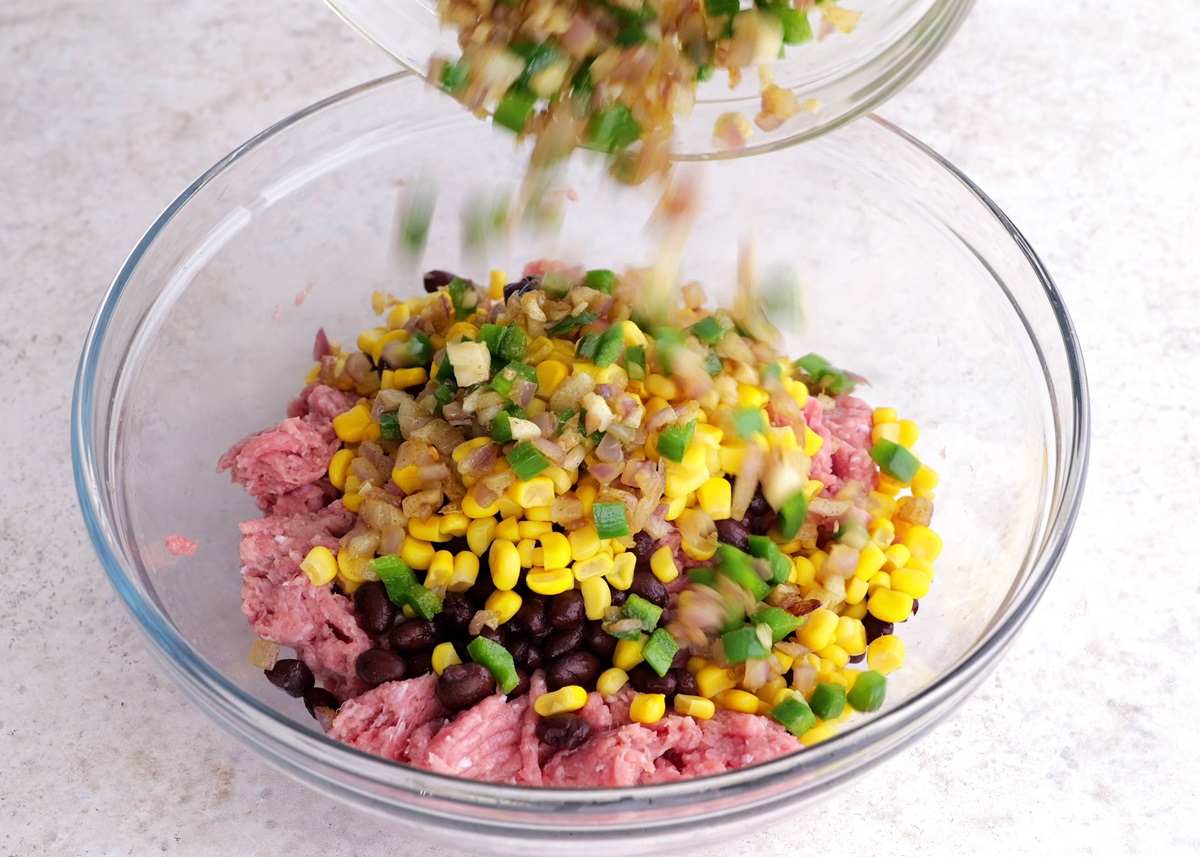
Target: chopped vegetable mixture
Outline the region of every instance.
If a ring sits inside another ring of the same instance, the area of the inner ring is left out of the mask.
[[[889,408],[872,409],[851,395],[860,379],[812,353],[793,361],[747,333],[741,319],[724,310],[708,311],[699,285],[689,285],[673,326],[652,326],[636,314],[639,274],[538,265],[515,283],[496,270],[486,286],[436,270],[425,276],[427,295],[405,300],[375,295],[383,321],[345,349],[320,335],[303,417],[324,439],[322,494],[273,526],[287,536],[315,524],[294,581],[326,601],[304,614],[336,626],[332,599],[352,599],[355,626],[320,634],[307,619],[292,637],[281,630],[284,608],[264,600],[258,572],[248,577],[247,612],[262,637],[297,648],[300,658],[274,661],[267,673],[272,682],[304,700],[335,736],[401,760],[437,768],[436,736],[487,707],[489,724],[515,704],[536,721],[536,740],[556,756],[513,757],[519,767],[479,770],[468,758],[454,773],[515,782],[572,783],[569,759],[600,751],[607,730],[653,728],[671,719],[721,731],[721,741],[757,722],[759,750],[725,761],[726,769],[823,741],[855,712],[875,712],[885,703],[887,675],[904,664],[905,648],[895,629],[913,615],[930,588],[942,540],[929,527],[938,475],[913,453],[918,428]],[[413,726],[434,723],[433,732],[363,738],[382,706],[409,705]],[[253,448],[276,443],[266,432],[232,449],[223,464],[250,487]],[[263,505],[275,517],[298,487],[282,486]],[[243,545],[243,559],[254,569],[266,541]],[[628,782],[660,781],[664,774],[656,762]],[[684,766],[680,777],[715,770]]]
[[[636,183],[665,167],[675,117],[689,115],[695,102],[697,85],[718,70],[726,71],[733,87],[746,68],[759,66],[761,109],[754,121],[763,131],[772,131],[802,111],[820,109],[816,102],[801,103],[793,92],[774,83],[771,67],[787,46],[807,42],[827,31],[852,32],[861,13],[838,6],[838,0],[758,0],[745,9],[738,0],[615,0],[611,3],[583,0],[439,0],[440,23],[457,31],[461,57],[434,59],[429,78],[473,110],[492,113],[494,124],[536,139],[534,165],[550,164],[580,145],[609,154],[617,177]],[[733,150],[744,146],[753,132],[749,119],[737,112],[722,114],[713,131],[719,147]]]

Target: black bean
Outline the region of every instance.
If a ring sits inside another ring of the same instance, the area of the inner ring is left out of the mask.
[[[552,661],[571,651],[579,648],[583,642],[585,629],[582,624],[568,628],[557,630],[550,634],[542,648],[543,654],[545,658]]]
[[[486,572],[481,557],[481,568],[475,583],[469,588],[465,594],[470,602],[478,609],[483,609],[486,600],[497,590],[492,582],[490,573]]]
[[[409,619],[397,625],[392,631],[389,638],[392,649],[403,654],[429,648],[437,643],[437,631],[434,622],[417,619]]]
[[[591,734],[591,728],[587,721],[579,715],[571,713],[561,713],[551,715],[539,721],[536,727],[537,737],[544,743],[556,749],[568,750],[577,748],[587,741]]]
[[[514,700],[528,693],[530,688],[530,678],[528,673],[519,668],[516,671],[518,678],[518,683],[506,696],[508,700]]]
[[[772,510],[768,510],[765,514],[757,516],[747,516],[747,525],[750,535],[766,535],[774,525],[777,519],[777,513]]]
[[[865,658],[865,653],[860,653],[858,654],[849,656],[848,663],[855,664],[861,663]]]
[[[691,656],[691,653],[685,648],[680,648],[676,653],[672,660],[671,667],[673,669],[681,669],[685,668],[687,663]]]
[[[631,686],[640,693],[661,693],[669,696],[676,692],[677,680],[674,672],[668,671],[664,676],[660,676],[646,664],[641,663],[629,671],[629,681]]]
[[[380,581],[371,581],[361,585],[354,594],[355,614],[359,625],[367,633],[373,636],[380,636],[390,631],[397,617],[398,609],[388,596],[385,585]]]
[[[392,681],[402,681],[406,675],[406,664],[402,657],[388,650],[375,648],[366,650],[356,660],[355,668],[358,676],[361,680],[370,685],[375,686]]]
[[[447,285],[456,278],[454,274],[440,270],[433,270],[425,273],[424,278],[424,288],[427,293],[435,293],[439,288]]]
[[[475,608],[463,594],[451,592],[446,594],[443,600],[443,610],[435,616],[434,622],[439,638],[450,638],[463,635],[467,632],[469,624],[475,612]]]
[[[503,293],[505,302],[514,295],[521,295],[540,287],[541,283],[541,278],[534,276],[527,276],[516,282],[507,284],[504,288]]]
[[[486,667],[477,663],[466,663],[447,667],[437,681],[436,694],[443,706],[452,711],[461,711],[472,707],[495,692],[495,679]]]
[[[731,519],[726,519],[715,522],[718,540],[744,551],[749,551],[749,531],[741,522]]]
[[[891,623],[882,622],[872,614],[868,613],[863,617],[862,622],[865,631],[866,639],[868,644],[879,637],[892,634],[895,626]]]
[[[407,677],[412,678],[419,677],[432,672],[432,649],[424,649],[422,650],[405,653],[404,657]]]
[[[568,653],[554,660],[546,670],[547,687],[552,691],[571,685],[589,687],[594,683],[600,672],[601,666],[599,659],[589,652],[578,650]]]
[[[747,511],[749,516],[754,517],[760,517],[769,513],[772,509],[764,494],[760,485],[756,490],[754,495],[749,503]]]
[[[573,589],[554,596],[550,599],[546,613],[549,624],[553,629],[561,629],[580,624],[586,621],[584,602],[582,593],[578,590]]]
[[[495,629],[485,626],[484,625],[476,636],[491,640],[502,646],[506,644],[506,634],[503,626]]]
[[[911,611],[911,615],[914,616],[918,614],[919,608],[919,599],[914,599]]]
[[[629,593],[627,591],[613,588],[611,592],[611,606],[621,606],[626,602]]]
[[[304,704],[309,714],[315,718],[316,716],[314,709],[319,707],[328,708],[335,710],[339,709],[339,702],[336,696],[331,692],[323,688],[313,687],[304,693]]]
[[[516,666],[529,672],[533,672],[541,667],[544,661],[541,650],[532,643],[526,640],[519,640],[510,644],[508,648]]]
[[[314,676],[308,666],[298,659],[279,659],[271,669],[263,671],[267,678],[273,685],[282,689],[293,697],[301,697],[314,686]]]
[[[659,607],[665,608],[669,600],[669,594],[664,584],[651,572],[637,571],[633,576],[629,592],[635,594]]]
[[[544,635],[550,628],[546,613],[546,603],[544,599],[534,596],[529,596],[523,600],[521,606],[510,622],[514,628],[532,637]]]
[[[645,531],[639,531],[633,535],[634,545],[633,551],[637,560],[635,570],[650,571],[650,560],[657,547],[657,540]]]
[[[585,643],[589,649],[600,657],[609,658],[614,653],[618,640],[602,628],[602,622],[597,620],[588,623],[585,633]]]
[[[676,680],[676,687],[675,691],[677,694],[692,695],[696,695],[698,690],[695,678],[686,668],[672,670],[672,674]]]

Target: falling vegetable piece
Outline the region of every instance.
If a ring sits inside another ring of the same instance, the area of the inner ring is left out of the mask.
[[[659,436],[657,448],[660,455],[677,463],[682,462],[684,457],[694,438],[697,420],[693,419],[683,426],[671,426],[664,430]]]
[[[670,669],[673,661],[680,649],[679,644],[669,632],[662,628],[656,628],[645,645],[642,652],[644,662],[660,676],[665,676]]]
[[[714,316],[707,316],[691,326],[690,330],[694,334],[703,342],[710,345],[714,344],[722,338],[728,331]]]
[[[735,408],[732,413],[735,430],[742,439],[749,439],[756,433],[760,433],[766,431],[767,423],[759,409],[753,408]]]
[[[620,325],[613,325],[603,332],[598,339],[593,360],[597,367],[604,368],[613,364],[620,356],[624,347],[624,339],[623,330]]]
[[[814,713],[799,694],[793,693],[768,711],[768,715],[779,723],[792,734],[798,737],[809,731],[816,724],[816,717]]]
[[[409,605],[422,619],[431,620],[442,610],[442,599],[428,589],[418,583],[412,570],[398,555],[386,555],[371,560],[369,565],[385,586],[389,599],[398,606]]]
[[[641,623],[641,630],[648,633],[656,629],[664,609],[635,594],[629,596],[620,611],[623,617],[636,620]]]
[[[626,508],[624,502],[594,502],[592,509],[593,521],[600,539],[620,538],[630,534]]]
[[[749,591],[756,601],[760,601],[766,598],[770,592],[770,585],[755,572],[751,557],[735,547],[724,543],[718,543],[717,548],[718,567],[721,573],[725,575],[736,583]]]
[[[809,704],[814,714],[822,720],[831,720],[840,717],[844,712],[847,701],[847,695],[845,686],[831,682],[818,683],[811,696]]]
[[[778,643],[785,639],[805,624],[805,617],[798,617],[779,607],[764,607],[750,617],[750,621],[757,625],[765,625],[771,629],[772,643]]]
[[[885,475],[904,484],[909,484],[916,475],[921,465],[919,459],[903,446],[897,443],[882,438],[874,444],[869,453],[870,457],[880,468]]]
[[[569,317],[561,321],[550,327],[548,332],[554,335],[559,335],[589,324],[597,319],[597,314],[589,311],[583,311],[574,316]]]
[[[851,707],[860,712],[874,712],[881,708],[885,700],[887,679],[882,673],[875,670],[867,670],[858,675],[853,686],[847,695],[847,700]]]
[[[638,140],[642,131],[641,125],[634,117],[631,110],[626,105],[618,103],[607,109],[594,114],[588,126],[585,138],[589,147],[605,153],[612,153],[625,148]]]
[[[786,582],[792,570],[791,560],[782,552],[773,540],[766,536],[757,536],[751,535],[749,539],[749,553],[756,558],[767,560],[770,566],[772,575],[769,581],[773,584],[778,584]]]
[[[615,288],[617,281],[617,276],[612,270],[604,269],[594,269],[586,272],[584,280],[586,286],[595,290],[608,294],[612,294]]]
[[[725,632],[721,637],[721,641],[726,661],[731,664],[740,664],[750,660],[761,660],[770,656],[770,649],[763,643],[756,626],[752,625]]]

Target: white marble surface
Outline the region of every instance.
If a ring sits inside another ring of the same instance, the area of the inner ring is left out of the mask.
[[[1095,416],[1090,486],[1073,542],[1040,608],[999,670],[948,724],[847,792],[837,807],[719,851],[724,854],[1196,853],[1200,847],[1196,810],[1200,743],[1192,722],[1200,701],[1193,660],[1200,639],[1198,567],[1193,548],[1200,440],[1200,253],[1194,202],[1200,195],[1200,25],[1189,0],[1122,5],[981,0],[957,39],[921,79],[881,111],[953,160],[994,197],[1040,251],[1071,309],[1087,354]],[[284,779],[211,723],[161,676],[110,589],[87,542],[71,485],[68,439],[70,385],[83,335],[107,282],[155,215],[199,172],[262,127],[319,98],[388,71],[390,66],[314,0],[302,2],[0,0],[0,466],[9,487],[0,496],[0,700],[0,854],[345,854],[381,850],[444,856],[436,849],[394,847],[373,824]]]

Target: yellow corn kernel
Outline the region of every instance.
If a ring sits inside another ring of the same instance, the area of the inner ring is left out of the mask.
[[[349,468],[355,457],[355,453],[348,449],[341,449],[332,456],[328,469],[329,479],[334,488],[341,491],[345,488],[347,475]]]
[[[489,565],[493,584],[500,590],[512,590],[518,582],[520,577],[521,564],[518,550],[514,543],[507,539],[497,538],[492,543],[489,555]]]
[[[782,669],[785,673],[792,669],[795,659],[793,656],[775,647],[772,652],[773,656],[777,659]]]
[[[757,713],[759,700],[754,694],[736,688],[732,688],[717,693],[712,699],[718,709],[737,711],[748,713]]]
[[[873,426],[870,435],[872,444],[878,443],[881,440],[885,440],[895,443],[899,443],[901,432],[898,423],[882,423]]]
[[[551,340],[544,336],[538,336],[533,339],[526,348],[525,362],[529,365],[535,366],[550,356],[554,350],[554,345]]]
[[[428,570],[435,554],[435,549],[432,543],[409,535],[404,540],[401,546],[400,557],[408,566],[415,570]]]
[[[895,515],[897,507],[897,502],[895,498],[872,490],[868,495],[868,500],[867,509],[874,518],[879,519],[889,519]]]
[[[426,369],[422,367],[413,367],[409,368],[393,370],[391,380],[391,388],[401,390],[417,386],[426,384],[428,380],[428,374]]]
[[[665,695],[653,693],[637,693],[630,706],[629,716],[632,721],[645,724],[651,724],[660,720],[665,713]]]
[[[709,664],[709,661],[701,656],[693,655],[689,657],[685,667],[693,676],[701,669],[705,666]]]
[[[628,675],[626,671],[616,667],[612,667],[601,673],[596,682],[596,691],[603,697],[612,697],[622,689],[628,681]]]
[[[357,338],[356,343],[358,350],[369,354],[376,348],[380,339],[388,330],[382,327],[375,327],[364,331]]]
[[[446,589],[453,592],[464,592],[471,588],[477,580],[480,567],[479,557],[470,551],[463,551],[455,555],[453,565],[453,572]]]
[[[553,526],[549,521],[526,520],[518,521],[517,530],[520,539],[538,539],[545,535],[553,532]]]
[[[537,537],[543,549],[543,565],[548,570],[565,568],[570,564],[572,555],[569,539],[564,534],[552,531]]]
[[[537,396],[548,399],[569,374],[568,366],[558,360],[548,359],[537,364],[535,368],[538,386],[537,391]]]
[[[841,684],[846,684],[843,669],[834,662],[827,658],[818,658],[819,665],[817,678],[818,682],[833,682]]]
[[[687,507],[687,495],[675,498],[671,498],[668,503],[668,509],[664,517],[665,521],[676,521]]]
[[[496,526],[495,537],[509,540],[516,544],[522,537],[520,531],[520,521],[515,518],[510,518],[502,521]]]
[[[448,587],[454,570],[454,556],[450,551],[439,550],[434,555],[430,564],[424,584],[428,588],[435,586]]]
[[[873,421],[876,424],[889,423],[894,423],[898,422],[898,413],[896,409],[888,407],[874,408],[873,415]]]
[[[521,566],[524,568],[530,568],[534,566],[534,551],[537,546],[536,540],[526,538],[518,541],[516,545]]]
[[[503,504],[505,499],[502,498],[492,505],[486,507],[479,505],[473,488],[466,493],[461,502],[461,507],[464,514],[473,519],[492,518],[498,514],[504,514]],[[520,507],[515,507],[518,511]]]
[[[472,519],[468,526],[466,534],[466,538],[471,551],[481,557],[489,548],[496,535],[498,525],[495,518],[489,517],[488,518]]]
[[[875,542],[868,542],[860,551],[854,574],[857,579],[869,580],[886,564],[886,556]]]
[[[773,445],[784,451],[796,448],[798,443],[795,433],[790,426],[785,426],[767,430],[770,434],[769,441],[773,441]]]
[[[674,709],[676,713],[699,720],[708,720],[714,716],[716,708],[712,700],[699,696],[683,694],[677,694],[674,698]]]
[[[451,453],[452,460],[456,463],[460,463],[471,453],[488,445],[492,442],[490,438],[485,436],[465,441],[457,445]]]
[[[729,481],[722,477],[712,477],[706,481],[696,490],[698,504],[714,521],[728,519],[731,514],[731,495],[732,487]]]
[[[597,487],[593,484],[584,484],[577,487],[575,493],[577,498],[583,505],[583,513],[585,517],[591,516],[592,512],[592,508],[597,492]]]
[[[789,578],[789,582],[797,585],[804,586],[812,583],[815,577],[815,568],[812,562],[808,558],[801,556],[796,556],[793,560],[793,569]]]
[[[408,532],[412,537],[431,542],[439,542],[448,541],[450,536],[443,533],[440,527],[440,521],[436,516],[426,519],[410,519],[408,523]]]
[[[392,475],[392,481],[406,494],[411,494],[419,492],[423,489],[423,483],[416,465],[409,465],[403,468],[393,468]]]
[[[582,583],[597,578],[602,578],[611,572],[614,562],[612,557],[601,552],[589,559],[575,562],[572,567],[572,572],[576,580]]]
[[[667,465],[665,496],[670,499],[687,496],[695,491],[709,479],[709,472],[706,467],[693,468],[672,462]]]
[[[804,453],[812,458],[821,448],[824,442],[824,438],[806,426],[804,428]]]
[[[444,642],[434,647],[431,657],[432,668],[439,677],[448,666],[461,664],[462,662],[452,642]]]
[[[463,513],[445,513],[441,516],[438,524],[439,530],[443,535],[450,537],[460,537],[466,535],[471,519]]]
[[[358,404],[347,411],[333,418],[332,425],[337,437],[345,443],[356,443],[362,441],[367,428],[371,423],[370,407],[364,404]]]
[[[570,590],[574,587],[575,581],[571,570],[565,567],[556,569],[532,568],[525,574],[525,583],[530,590],[540,595],[556,595]]]
[[[503,301],[503,296],[504,288],[507,283],[507,275],[503,270],[493,269],[490,273],[489,279],[488,298],[493,301]]]
[[[631,551],[614,557],[612,568],[605,576],[611,587],[621,590],[628,590],[631,585],[636,564],[636,557]]]
[[[695,429],[695,441],[708,444],[711,447],[716,448],[720,446],[721,442],[724,438],[724,434],[723,430],[716,426],[705,423],[698,423]]]
[[[637,325],[631,321],[627,320],[619,323],[623,324],[624,344],[628,346],[646,345],[647,341],[645,336]]]
[[[600,543],[597,531],[593,524],[589,524],[569,533],[568,540],[570,545],[572,558],[578,562],[588,560],[595,556],[600,547]]]
[[[823,482],[819,480],[807,480],[803,489],[806,498],[810,501],[818,495],[825,487]]]
[[[885,475],[880,475],[876,488],[877,492],[890,497],[895,497],[907,486],[903,483],[896,481]]]
[[[737,680],[732,672],[715,664],[707,664],[695,674],[697,690],[700,695],[712,699],[722,692],[736,687]]]
[[[668,401],[675,398],[678,394],[677,388],[674,382],[668,378],[658,374],[649,374],[645,379],[644,384],[646,391],[652,395]],[[649,407],[647,411],[649,414]]]
[[[362,438],[363,442],[376,442],[380,440],[381,436],[381,429],[379,423],[371,422],[366,428],[363,433]]]
[[[796,640],[802,645],[815,651],[823,649],[833,641],[837,626],[839,617],[829,609],[822,607],[810,613],[806,622],[795,634]]]
[[[519,593],[509,590],[496,590],[485,601],[485,609],[496,613],[500,624],[504,624],[513,618],[522,605],[522,598]]]
[[[844,599],[847,605],[856,605],[863,602],[869,593],[869,582],[858,578],[852,578],[845,583],[845,594]]]
[[[918,496],[928,495],[939,485],[939,477],[936,471],[924,464],[921,464],[913,478],[911,485],[914,494]]]
[[[570,685],[539,696],[534,703],[535,711],[544,718],[555,714],[573,712],[582,709],[587,703],[588,693],[584,688],[578,685]]]
[[[405,342],[410,339],[410,335],[409,331],[402,329],[394,329],[383,333],[376,337],[370,345],[370,349],[362,349],[377,363],[379,362],[384,346],[392,342]]]
[[[868,667],[885,675],[901,667],[905,660],[906,648],[903,642],[897,635],[884,635],[873,640],[866,650]]]
[[[926,560],[910,558],[904,567],[912,570],[924,572],[932,582],[934,578],[934,567],[932,563]]]
[[[850,656],[861,654],[866,651],[866,640],[865,629],[861,622],[852,618],[843,615],[839,619],[835,635],[834,643],[843,649]]]
[[[301,562],[300,567],[314,586],[320,586],[328,583],[336,577],[339,569],[337,561],[333,554],[327,547],[317,546],[312,548]]]
[[[883,552],[886,560],[882,569],[891,572],[898,568],[903,568],[909,561],[911,557],[911,553],[907,547],[901,544],[897,544],[889,547]]]
[[[387,327],[391,330],[401,329],[411,318],[412,311],[407,302],[396,305],[389,310],[386,320]]]
[[[828,661],[838,668],[843,668],[847,665],[849,658],[849,654],[841,647],[834,642],[816,652],[822,659]]]
[[[837,725],[831,722],[821,721],[798,738],[805,747],[812,746],[833,737],[837,734]]]
[[[814,568],[814,573],[820,571],[825,561],[828,557],[828,553],[820,550],[815,550],[808,557]]]
[[[919,428],[917,424],[910,420],[899,420],[898,424],[899,434],[897,442],[903,446],[910,449],[914,446],[919,438]]]
[[[739,407],[756,409],[761,408],[766,405],[769,400],[769,394],[759,387],[752,385],[739,382],[737,386],[738,403]]]
[[[723,443],[718,450],[718,462],[722,471],[731,475],[736,475],[740,472],[742,461],[745,455],[747,447],[745,443],[738,441],[731,443]]]
[[[891,571],[891,587],[894,591],[905,593],[916,599],[927,597],[930,587],[930,578],[923,572],[907,568],[902,568]]]
[[[644,660],[643,649],[649,637],[645,634],[640,634],[636,640],[618,640],[612,658],[613,665],[627,672],[635,667]]]
[[[942,540],[938,534],[926,526],[914,525],[909,528],[903,539],[903,544],[908,547],[913,558],[935,562],[940,555],[943,546]]]
[[[628,375],[622,367],[615,363],[605,367],[600,367],[596,369],[591,373],[597,384],[611,384],[619,386],[623,388],[627,386],[628,382]]]
[[[772,703],[781,690],[787,689],[787,681],[785,677],[781,675],[773,678],[765,684],[760,687],[755,693],[759,700],[768,703]]]
[[[592,576],[581,582],[579,587],[583,598],[586,617],[593,621],[603,619],[607,610],[611,605],[611,590],[607,582],[600,576]]]
[[[880,589],[891,589],[891,578],[889,573],[885,572],[876,572],[868,581],[868,595],[872,595],[876,591]]]
[[[446,338],[447,342],[458,342],[466,338],[474,341],[478,335],[478,328],[473,324],[467,321],[459,321],[452,325],[446,333]]]
[[[346,479],[345,494],[355,494],[361,491],[363,484],[356,474],[351,470],[347,475]]]
[[[857,603],[851,604],[847,601],[847,605],[843,608],[842,615],[852,618],[857,619],[861,621],[867,614],[867,606],[865,598],[865,590],[864,588],[863,596]]]
[[[575,482],[575,478],[561,467],[551,464],[543,473],[553,482],[555,493],[564,494],[571,490]]]
[[[674,554],[671,548],[664,546],[658,549],[652,554],[650,562],[652,573],[663,583],[670,583],[679,576],[679,571],[674,559]]]
[[[534,398],[526,408],[529,419],[533,419],[545,413],[547,409],[547,400],[539,398]]]
[[[868,597],[868,611],[874,616],[884,622],[899,623],[908,619],[912,611],[913,599],[910,595],[888,589],[878,589]]]
[[[555,490],[554,482],[548,477],[539,475],[527,481],[517,480],[509,487],[506,493],[515,502],[526,509],[539,506],[547,506],[553,503]]]

